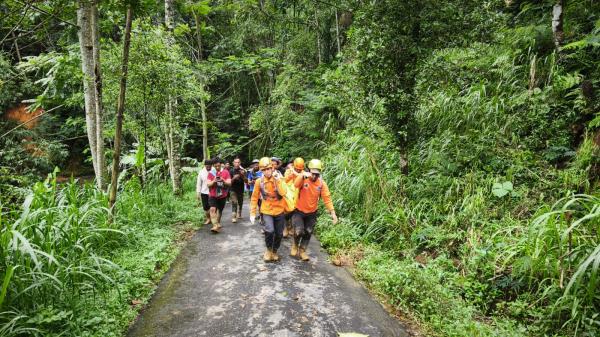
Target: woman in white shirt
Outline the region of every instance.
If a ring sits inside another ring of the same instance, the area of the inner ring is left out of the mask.
[[[196,187],[197,200],[201,200],[203,209],[205,214],[205,220],[204,225],[211,224],[209,209],[210,211],[209,201],[208,203],[209,194],[208,179],[207,181],[209,171],[212,169],[212,161],[208,159],[204,161],[204,167],[200,171],[198,175]]]

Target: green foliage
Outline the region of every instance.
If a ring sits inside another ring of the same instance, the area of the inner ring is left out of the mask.
[[[6,109],[20,102],[24,97],[32,88],[32,84],[22,72],[12,66],[5,53],[0,53],[0,116],[4,113]]]
[[[483,20],[482,11],[497,11],[493,6],[474,10],[467,3],[464,15],[480,26],[469,33],[436,24],[436,15],[456,8],[449,2],[420,19],[421,27],[445,27],[457,40],[445,40],[447,31],[434,36],[429,44],[420,44],[410,32],[410,20],[382,24],[378,12],[386,5],[384,1],[359,13],[350,37],[355,43],[339,66],[322,76],[335,82],[323,96],[342,109],[345,128],[326,149],[326,177],[332,189],[338,213],[348,218],[335,226],[319,225],[319,232],[325,246],[333,252],[357,245],[370,247],[357,265],[356,274],[393,304],[414,315],[440,335],[593,335],[598,332],[598,299],[589,288],[597,289],[597,197],[589,196],[561,199],[579,192],[596,193],[598,147],[591,137],[576,129],[596,128],[590,121],[597,106],[586,95],[584,82],[598,83],[597,62],[590,60],[597,48],[563,48],[561,56],[554,52],[552,32],[546,21],[550,6],[525,3],[518,17],[495,13]],[[596,5],[571,4],[568,9],[577,25],[572,28],[572,40],[593,33],[595,16],[581,17]],[[393,56],[395,39],[407,48]],[[367,34],[361,30],[377,26],[377,34]],[[415,66],[401,71],[390,70],[411,63]],[[393,122],[393,115],[406,122],[402,127]],[[517,22],[509,28],[505,20]],[[400,83],[391,89],[381,86]]]
[[[0,331],[7,336],[27,334],[44,336],[57,335],[79,336],[83,335],[116,336],[125,331],[136,310],[130,306],[130,300],[145,301],[152,292],[152,282],[156,282],[174,257],[177,250],[172,244],[176,233],[190,227],[196,219],[193,195],[189,193],[182,201],[173,197],[167,185],[154,183],[142,191],[136,179],[127,182],[118,201],[116,214],[112,222],[108,220],[107,198],[89,185],[80,186],[75,180],[63,186],[56,185],[56,171],[45,182],[36,183],[25,200],[21,214],[7,218],[2,218],[0,267],[3,277],[0,295]],[[186,180],[186,188],[192,191],[193,177]]]
[[[510,232],[523,232],[524,234],[504,251],[501,259],[504,266],[512,266],[512,274],[522,282],[540,301],[552,304],[547,310],[548,324],[561,322],[560,317],[570,317],[560,326],[556,325],[555,328],[569,328],[573,331],[595,331],[599,326],[597,315],[597,296],[595,292],[600,284],[598,279],[600,255],[600,241],[597,234],[600,224],[600,199],[587,195],[576,195],[558,201],[549,209],[539,215],[526,227],[511,228]]]

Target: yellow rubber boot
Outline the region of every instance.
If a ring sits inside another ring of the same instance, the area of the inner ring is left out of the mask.
[[[272,252],[271,249],[266,249],[263,256],[263,260],[266,262],[269,262],[273,260]]]
[[[298,254],[298,246],[295,241],[294,239],[294,243],[293,241],[290,254],[290,256],[296,257]]]
[[[310,258],[307,254],[305,249],[304,248],[300,248],[299,250],[300,254],[300,259],[303,261],[309,261],[310,259]]]
[[[272,250],[272,261],[276,262],[280,260],[280,259],[279,255],[278,255],[276,250]]]

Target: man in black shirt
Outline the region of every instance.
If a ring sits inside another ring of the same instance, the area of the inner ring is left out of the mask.
[[[233,162],[233,166],[230,170],[231,180],[231,185],[230,192],[231,196],[232,214],[232,223],[236,223],[238,218],[242,217],[241,215],[243,203],[244,191],[244,187],[247,182],[246,172],[240,164],[241,162],[240,158],[235,158]]]

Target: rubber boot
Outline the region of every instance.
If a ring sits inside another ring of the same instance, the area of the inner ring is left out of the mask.
[[[218,214],[211,214],[210,218],[211,220],[212,226],[211,231],[214,233],[218,233],[219,231],[219,227]]]
[[[283,230],[283,238],[287,238],[289,234],[288,228],[286,225]]]
[[[238,219],[242,219],[242,215],[241,212],[242,214],[241,208],[239,211],[238,209],[237,218]]]
[[[310,258],[307,254],[305,248],[301,248],[299,249],[300,255],[300,259],[303,261],[309,261],[310,259]]]
[[[290,256],[295,257],[298,255],[298,246],[295,240],[294,241],[292,244],[290,255]]]
[[[212,224],[211,223],[210,211],[205,211],[205,220],[204,225]]]
[[[272,261],[276,262],[280,260],[280,258],[278,254],[277,255],[277,250],[272,250]]]
[[[237,223],[237,218],[235,212],[232,217],[232,223]]]
[[[270,249],[266,249],[263,256],[263,260],[266,262],[268,262],[272,261],[273,257],[272,254],[272,250]]]

